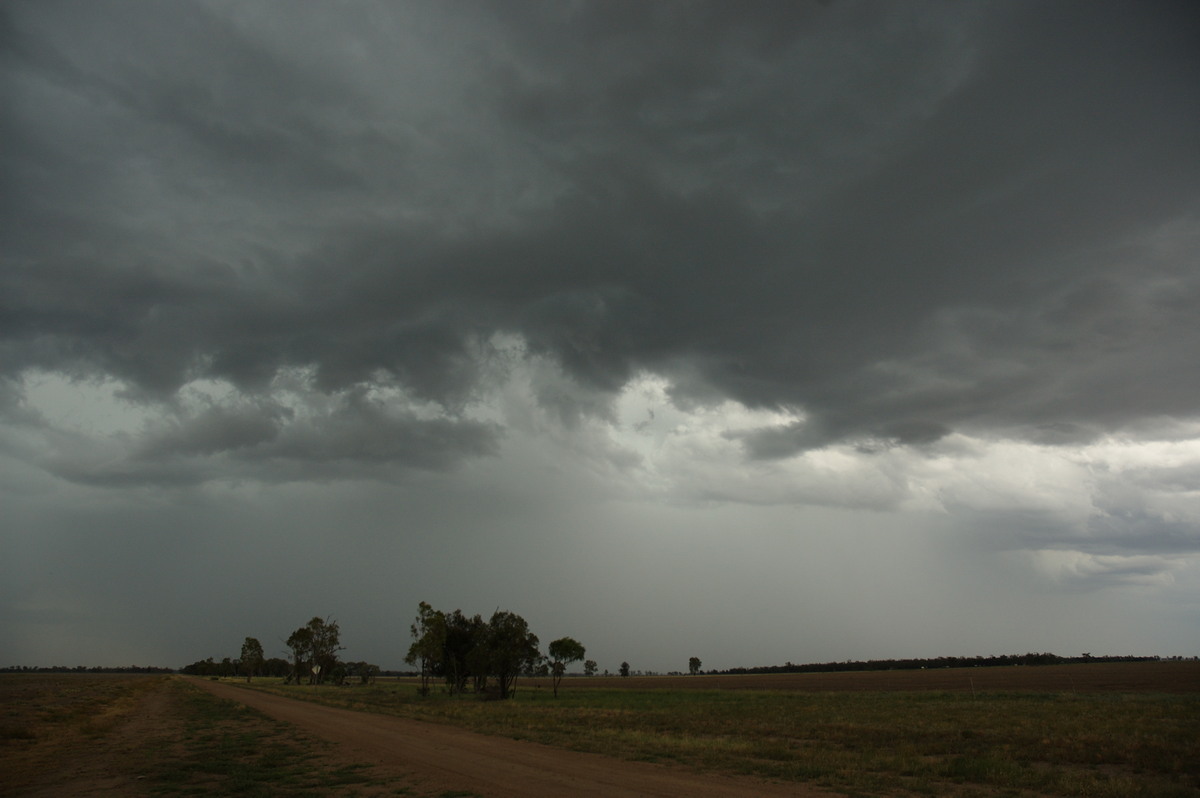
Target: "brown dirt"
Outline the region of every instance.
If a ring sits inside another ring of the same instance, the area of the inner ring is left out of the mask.
[[[367,762],[417,783],[422,790],[468,791],[486,798],[523,798],[527,796],[563,796],[607,798],[658,796],[665,798],[737,798],[741,796],[826,796],[835,795],[806,785],[771,783],[755,779],[706,774],[666,765],[624,761],[593,754],[574,752],[529,742],[482,735],[457,728],[384,715],[337,709],[242,688],[233,684],[194,679],[190,682],[220,697],[235,700],[335,743],[348,761]]]
[[[79,727],[50,727],[50,737],[22,751],[22,747],[4,752],[5,774],[0,780],[0,794],[52,798],[81,796],[146,795],[148,791],[138,774],[140,767],[146,764],[150,755],[143,747],[146,741],[160,737],[164,726],[172,724],[173,708],[165,688],[167,680],[150,677],[136,677],[139,689],[113,703]]]

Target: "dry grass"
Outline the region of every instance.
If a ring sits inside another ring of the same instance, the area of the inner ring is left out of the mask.
[[[328,744],[234,702],[217,699],[179,679],[163,676],[72,674],[4,674],[0,680],[0,795],[187,795],[356,796],[419,795],[408,782],[381,775],[371,767],[330,756]]]
[[[128,719],[144,694],[163,686],[166,676],[44,674],[0,675],[0,747],[0,794],[21,794],[52,779],[64,784],[72,778],[71,772],[86,760],[95,760],[113,731]]]
[[[1189,688],[1195,667],[1121,673],[1115,670],[1007,675],[1053,682],[1145,685],[1141,690],[984,690],[971,672],[931,675],[954,684],[975,680],[972,689],[867,690],[859,673],[856,689],[798,690],[773,689],[790,683],[771,676],[737,684],[738,689],[699,689],[704,680],[684,678],[643,690],[637,680],[624,681],[625,688],[592,689],[588,680],[570,680],[557,698],[527,682],[512,702],[485,702],[440,694],[421,699],[412,684],[386,681],[371,687],[287,687],[256,682],[262,689],[331,704],[455,724],[484,732],[630,759],[678,763],[697,768],[821,784],[851,794],[1190,796],[1200,794],[1200,692]],[[0,794],[21,794],[75,763],[77,780],[94,786],[96,772],[136,782],[138,793],[194,794],[197,790],[251,794],[377,794],[405,789],[372,783],[362,769],[326,758],[319,743],[237,705],[207,696],[179,681],[159,676],[0,675]],[[163,714],[160,725],[146,728],[145,708],[153,703]]]
[[[261,686],[274,692],[354,709],[384,712],[463,726],[477,731],[636,760],[673,762],[710,770],[816,783],[850,793],[993,794],[998,791],[1020,794],[1118,796],[1192,796],[1200,792],[1200,694],[1192,692],[888,691],[801,692],[788,690],[590,689],[579,679],[553,699],[546,691],[527,687],[511,702],[481,702],[468,697],[437,695],[422,699],[409,684],[391,683],[365,688]]]

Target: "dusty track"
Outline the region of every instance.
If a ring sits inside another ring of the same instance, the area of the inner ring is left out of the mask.
[[[335,743],[349,760],[372,763],[396,774],[412,777],[424,789],[468,790],[486,798],[513,798],[529,796],[570,796],[606,798],[657,796],[664,798],[736,798],[740,796],[829,796],[834,794],[804,785],[771,783],[753,779],[697,773],[678,767],[618,760],[598,755],[574,752],[533,743],[483,735],[447,726],[382,715],[333,708],[206,680],[190,678],[189,682],[218,696],[238,701]]]

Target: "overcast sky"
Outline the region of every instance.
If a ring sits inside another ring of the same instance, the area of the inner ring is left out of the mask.
[[[501,607],[523,615],[543,641],[573,635],[603,669],[685,670],[692,655],[708,668],[867,658],[1015,653],[1200,655],[1200,15],[1192,2],[515,2],[9,1],[0,17],[0,664],[182,664],[237,654],[246,635],[282,656],[287,635],[316,614],[340,621],[346,657],[400,668],[418,601],[486,616]]]

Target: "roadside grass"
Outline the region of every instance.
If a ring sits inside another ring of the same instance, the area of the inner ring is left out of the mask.
[[[333,745],[233,701],[219,699],[178,678],[159,676],[17,674],[0,677],[0,795],[52,794],[101,780],[122,782],[121,794],[175,796],[223,795],[258,796],[423,796],[429,794],[364,764],[347,763],[329,753]],[[146,697],[158,700],[148,717]]]
[[[1197,694],[985,692],[823,692],[596,689],[573,687],[555,699],[538,688],[520,689],[514,701],[485,703],[471,696],[419,695],[410,683],[382,683],[368,687],[289,686],[258,681],[257,689],[357,710],[381,712],[466,727],[476,731],[635,760],[671,762],[708,770],[817,784],[847,793],[994,795],[1000,792],[1150,798],[1193,796],[1200,792],[1200,698]]]
[[[321,757],[330,745],[238,703],[215,697],[176,680],[171,684],[182,725],[182,735],[169,744],[171,755],[159,757],[146,776],[155,795],[188,795],[233,794],[248,796],[354,795],[366,787],[380,787],[384,782],[372,776],[368,765],[331,765]],[[406,790],[395,790],[391,794],[405,794]]]

